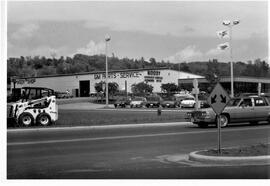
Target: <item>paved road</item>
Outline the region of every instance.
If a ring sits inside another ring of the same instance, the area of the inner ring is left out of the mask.
[[[187,158],[187,154],[192,151],[210,148],[215,148],[217,143],[217,135],[216,128],[201,129],[188,123],[175,124],[160,126],[149,126],[131,127],[115,126],[110,128],[102,127],[96,127],[68,129],[53,129],[29,130],[25,131],[19,130],[8,131],[7,140],[7,177],[11,179],[14,178],[86,178],[269,178],[270,165],[265,165],[225,166],[207,165],[189,161]],[[247,125],[237,125],[222,129],[222,147],[226,147],[259,143],[269,143],[269,139],[270,125],[251,126]]]

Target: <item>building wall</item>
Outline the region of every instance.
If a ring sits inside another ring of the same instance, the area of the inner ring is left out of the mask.
[[[161,84],[172,83],[178,84],[178,79],[201,78],[203,77],[188,73],[176,71],[168,69],[154,69],[152,70],[134,70],[114,72],[109,72],[108,77],[108,82],[114,82],[118,83],[120,90],[125,90],[125,80],[127,83],[127,91],[131,93],[131,85],[137,83],[143,82],[144,81],[148,83],[154,87],[153,92],[161,92]],[[67,90],[71,91],[74,89],[79,89],[79,82],[83,80],[90,80],[90,93],[95,93],[95,84],[106,80],[105,76],[105,72],[98,72],[96,73],[92,73],[80,75],[75,75],[47,77],[37,77],[33,83],[29,83],[28,81],[24,81],[24,83],[15,85],[17,89],[26,86],[32,86],[45,87],[50,88],[54,90],[63,92]]]

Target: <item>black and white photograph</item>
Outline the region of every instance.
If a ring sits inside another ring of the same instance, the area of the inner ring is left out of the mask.
[[[22,180],[148,180],[216,180],[256,179],[265,180],[270,179],[270,85],[269,38],[268,1],[115,1],[21,1],[3,0],[1,4],[1,60],[5,64],[1,66],[2,108],[3,154],[5,158],[3,168],[6,182]]]

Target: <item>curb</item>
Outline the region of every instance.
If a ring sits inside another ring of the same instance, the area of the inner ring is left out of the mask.
[[[191,152],[189,155],[189,160],[203,163],[222,164],[259,164],[261,163],[266,164],[270,164],[270,155],[260,156],[249,156],[233,157],[225,156],[221,157],[215,156],[211,156],[201,155],[197,153],[202,151],[194,151],[196,152]]]

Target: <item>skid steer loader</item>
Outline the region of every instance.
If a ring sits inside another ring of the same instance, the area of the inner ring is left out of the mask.
[[[8,121],[9,123],[12,119],[17,125],[26,127],[36,125],[46,126],[52,124],[56,122],[58,118],[58,107],[56,103],[56,98],[52,89],[45,88],[41,87],[23,87],[21,95],[17,101],[13,103],[8,103],[8,107],[7,112]]]

